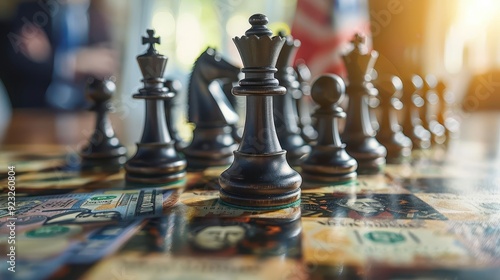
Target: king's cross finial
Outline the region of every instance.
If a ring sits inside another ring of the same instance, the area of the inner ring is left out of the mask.
[[[365,49],[366,41],[366,36],[362,34],[358,33],[356,33],[352,41],[351,42],[354,46],[354,48],[361,52]]]
[[[150,44],[149,48],[147,52],[149,54],[157,54],[157,52],[154,45],[156,44],[160,44],[160,37],[154,37],[155,31],[151,29],[148,29],[147,31],[148,37],[142,37],[142,44]]]

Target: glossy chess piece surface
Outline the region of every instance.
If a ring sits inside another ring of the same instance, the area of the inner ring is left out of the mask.
[[[272,33],[266,26],[268,20],[266,16],[261,14],[255,14],[250,17],[249,22],[252,26],[242,37],[237,37],[233,39],[242,59],[245,78],[239,81],[239,85],[233,88],[233,94],[247,97],[246,117],[243,135],[239,148],[234,153],[234,160],[230,167],[219,176],[220,188],[220,198],[224,203],[239,207],[245,207],[262,209],[290,207],[298,203],[300,198],[300,187],[302,179],[298,172],[291,168],[286,159],[286,151],[282,149],[277,136],[273,118],[273,96],[285,94],[286,89],[273,77],[277,70],[275,66],[280,51],[286,39],[277,36],[271,37]]]
[[[380,75],[375,82],[380,102],[381,115],[380,128],[376,136],[378,140],[387,150],[387,155],[386,159],[388,163],[399,163],[407,161],[410,159],[412,148],[412,144],[411,139],[404,135],[398,121],[397,111],[401,109],[403,105],[399,98],[401,95],[403,88],[402,80],[399,77],[390,75]]]
[[[339,128],[338,119],[347,117],[345,113],[339,105],[344,96],[345,88],[343,80],[337,75],[330,74],[321,76],[312,84],[311,95],[313,99],[319,106],[315,111],[313,115],[316,119],[316,130],[319,132],[316,144],[312,145],[312,151],[301,165],[304,181],[308,183],[341,183],[351,181],[357,177],[356,170],[358,166],[356,160],[349,155],[345,150],[346,145],[342,141],[339,134]]]
[[[370,117],[370,113],[368,103],[368,97],[376,95],[371,82],[371,78],[370,74],[372,70],[378,55],[377,51],[368,51],[364,43],[365,38],[357,33],[353,42],[354,49],[349,53],[343,57],[347,69],[349,82],[346,91],[349,101],[347,109],[347,114],[345,126],[342,136],[343,141],[347,145],[346,149],[349,154],[357,160],[358,164],[357,174],[374,174],[382,172],[386,163],[385,157],[387,152],[385,148],[375,138],[376,133],[373,128]]]
[[[278,138],[283,149],[287,151],[287,160],[292,166],[299,165],[300,163],[311,150],[310,146],[306,143],[302,137],[298,123],[299,119],[296,103],[296,99],[300,98],[299,82],[297,81],[294,70],[291,64],[297,50],[300,46],[300,42],[291,36],[285,36],[282,32],[278,35],[286,39],[285,43],[282,48],[277,61],[276,66],[278,70],[275,76],[278,80],[281,86],[286,87],[286,93],[283,95],[277,95],[273,97],[274,115],[274,120]]]
[[[129,182],[149,184],[163,184],[177,181],[184,178],[186,174],[186,161],[183,155],[177,152],[175,148],[175,143],[172,139],[166,123],[164,101],[173,98],[174,93],[169,91],[165,86],[164,73],[167,61],[167,57],[158,53],[153,45],[161,43],[159,37],[154,37],[154,30],[147,30],[149,37],[143,37],[143,44],[150,44],[146,53],[137,57],[137,60],[144,78],[143,79],[144,87],[137,93],[132,96],[137,99],[144,99],[146,104],[146,114],[143,133],[140,141],[137,145],[137,150],[134,156],[126,162],[125,166],[126,174],[126,180]]]
[[[185,155],[188,163],[188,168],[192,170],[203,169],[213,166],[222,166],[229,165],[233,160],[233,153],[236,149],[238,145],[233,136],[235,128],[239,118],[233,105],[227,97],[224,91],[223,84],[226,84],[238,81],[238,76],[241,70],[234,66],[222,58],[220,54],[213,48],[207,48],[195,62],[189,82],[188,93],[188,109],[189,122],[193,123],[195,126],[191,143],[182,150]]]
[[[403,94],[402,101],[405,107],[404,111],[403,130],[404,134],[408,136],[412,141],[413,149],[428,149],[431,145],[431,133],[423,127],[419,112],[420,108],[424,103],[421,96],[419,93],[423,87],[423,79],[417,75],[413,75],[410,80],[403,81]]]
[[[101,80],[93,78],[88,81],[86,92],[86,96],[94,103],[90,110],[96,112],[96,118],[95,129],[86,146],[79,152],[82,159],[81,166],[82,169],[92,169],[96,168],[110,170],[119,170],[126,160],[126,148],[121,145],[119,140],[116,136],[110,121],[108,114],[112,108],[111,99],[115,92],[116,86],[112,80]]]

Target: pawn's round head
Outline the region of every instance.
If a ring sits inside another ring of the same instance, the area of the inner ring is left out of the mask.
[[[343,100],[345,89],[345,84],[341,77],[337,75],[333,74],[327,74],[319,77],[313,84],[311,90],[311,96],[315,102],[321,106],[327,106],[337,104]]]
[[[116,86],[114,82],[110,80],[101,80],[93,78],[90,78],[87,84],[87,95],[89,99],[95,102],[101,102],[109,100],[112,96],[116,89]]]

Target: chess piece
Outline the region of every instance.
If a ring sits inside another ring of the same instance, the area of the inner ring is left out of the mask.
[[[166,124],[164,106],[162,100],[170,99],[174,97],[174,92],[169,92],[164,85],[164,72],[168,58],[156,52],[154,45],[160,43],[159,37],[154,37],[154,30],[148,30],[148,38],[143,37],[142,44],[149,44],[149,48],[146,53],[137,57],[137,60],[144,78],[144,88],[140,89],[138,93],[133,95],[134,98],[141,99],[145,99],[146,107],[146,113],[144,129],[140,143],[137,144],[137,151],[135,155],[125,163],[126,177],[127,181],[131,182],[151,184],[159,184],[171,182],[185,178],[185,173],[186,161],[181,154],[176,152],[174,145]]]
[[[343,57],[348,74],[349,83],[346,91],[349,98],[345,127],[342,138],[346,144],[346,149],[349,154],[357,160],[358,164],[357,174],[373,174],[381,172],[385,166],[386,161],[385,158],[387,152],[385,148],[376,140],[374,131],[371,123],[368,102],[369,96],[376,95],[376,91],[373,90],[373,86],[370,82],[371,78],[369,74],[372,70],[378,55],[377,51],[369,51],[365,49],[363,37],[357,33],[353,42],[354,48],[350,53]]]
[[[296,100],[296,104],[298,116],[298,123],[302,138],[308,143],[314,142],[318,135],[317,131],[313,128],[313,122],[311,116],[313,109],[313,103],[311,99],[310,92],[310,88],[311,74],[310,70],[302,59],[296,62],[295,69],[297,80],[299,83],[299,91],[300,95],[297,97],[293,96]]]
[[[273,96],[286,94],[286,88],[279,86],[278,81],[274,77],[276,61],[285,39],[278,36],[271,37],[272,33],[266,26],[268,20],[266,16],[261,14],[255,14],[250,17],[249,22],[252,26],[241,38],[236,36],[233,40],[240,54],[244,67],[241,71],[246,75],[233,90],[232,94],[246,96],[247,100],[246,118],[242,140],[238,149],[234,154],[234,160],[231,166],[220,175],[219,180],[221,186],[220,198],[223,202],[241,207],[264,208],[286,207],[294,204],[300,200],[301,175],[291,168],[286,159],[286,151],[281,148],[277,135],[273,119]]]
[[[444,143],[445,139],[445,129],[443,125],[436,121],[436,108],[438,105],[439,99],[437,95],[435,90],[437,85],[437,78],[433,75],[426,75],[424,80],[424,84],[423,88],[421,92],[424,104],[421,108],[420,113],[420,117],[422,120],[422,126],[428,130],[431,134],[431,142],[436,144],[440,144]]]
[[[167,128],[170,133],[172,140],[177,151],[182,151],[184,143],[183,139],[180,136],[174,124],[178,114],[175,109],[176,105],[176,100],[178,99],[178,95],[182,89],[182,85],[180,81],[175,79],[167,79],[164,83],[164,87],[166,87],[168,92],[174,93],[174,97],[171,99],[164,99],[164,109],[165,111]]]
[[[429,148],[431,143],[430,141],[431,133],[423,127],[419,112],[419,108],[422,106],[424,101],[419,93],[423,86],[423,81],[421,77],[417,75],[413,75],[411,80],[406,80],[403,86],[404,91],[402,100],[404,105],[406,108],[404,111],[403,132],[412,140],[413,148],[416,149],[425,149]]]
[[[89,109],[96,113],[96,122],[95,129],[89,140],[88,145],[83,148],[80,153],[82,160],[81,165],[82,169],[88,169],[97,168],[109,170],[119,170],[126,160],[126,148],[122,146],[116,136],[107,113],[111,108],[110,100],[115,91],[116,87],[113,81],[107,80],[90,79],[87,85],[86,92],[87,97],[95,104]]]
[[[380,128],[377,134],[376,138],[387,150],[387,155],[386,159],[388,163],[400,163],[408,160],[411,155],[412,145],[411,139],[404,135],[398,122],[397,110],[401,109],[403,105],[399,99],[401,95],[403,87],[402,81],[396,76],[381,76],[375,81],[375,85],[378,90],[378,94],[380,102],[381,114]]]
[[[455,137],[458,131],[459,124],[458,121],[451,116],[450,108],[453,101],[453,97],[446,88],[446,84],[441,80],[438,80],[436,87],[436,93],[438,97],[439,102],[437,103],[439,104],[436,115],[436,121],[444,127],[445,131],[445,140],[446,142]]]
[[[190,78],[188,91],[189,107],[189,121],[195,124],[192,141],[183,151],[186,157],[189,169],[203,169],[212,166],[220,166],[229,165],[233,160],[233,152],[237,149],[237,144],[232,135],[234,127],[238,121],[239,118],[234,108],[226,96],[220,83],[219,80],[223,79],[237,82],[240,69],[227,62],[212,48],[207,48],[196,61]]]
[[[274,113],[274,121],[278,138],[282,148],[287,151],[287,160],[292,166],[299,165],[311,149],[300,135],[300,130],[298,124],[298,115],[294,95],[300,95],[299,83],[296,79],[294,70],[291,65],[291,61],[300,45],[300,41],[281,33],[278,35],[286,39],[280,53],[276,65],[277,71],[274,77],[279,80],[280,85],[285,87],[287,91],[285,95],[277,95],[273,97]],[[300,96],[295,97],[300,99]]]
[[[370,122],[375,133],[376,135],[380,129],[380,125],[378,119],[379,111],[381,110],[378,110],[380,103],[379,99],[377,95],[378,91],[374,88],[373,87],[371,88],[375,91],[374,94],[368,96],[368,106],[369,110]],[[374,69],[369,73],[371,81],[373,81],[377,80],[378,76],[378,72]]]
[[[311,152],[302,164],[302,175],[305,181],[310,182],[321,182],[330,183],[351,181],[356,178],[357,162],[345,150],[346,145],[342,143],[339,133],[338,119],[347,117],[345,113],[339,105],[344,96],[345,86],[343,80],[337,75],[330,74],[319,77],[313,84],[311,91],[311,95],[314,101],[320,106],[313,115],[317,121],[316,125],[318,133],[317,143],[312,146]]]

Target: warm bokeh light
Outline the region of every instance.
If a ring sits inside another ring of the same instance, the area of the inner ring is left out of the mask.
[[[500,14],[500,1],[490,0],[456,0],[456,13],[446,37],[444,55],[444,62],[447,72],[452,73],[459,73],[463,68],[475,72],[481,72],[496,66],[495,59],[499,55],[496,49],[500,46],[499,41],[499,31],[497,15]]]

